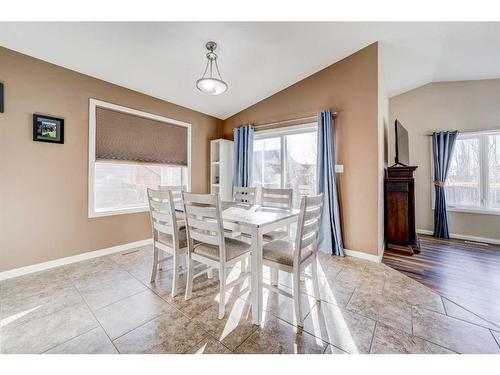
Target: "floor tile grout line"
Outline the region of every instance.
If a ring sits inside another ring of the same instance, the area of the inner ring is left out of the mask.
[[[447,347],[441,344],[439,344],[435,342],[421,336],[414,334],[412,336],[420,339],[427,342],[453,352],[457,354],[461,354],[461,353],[453,349]]]
[[[478,318],[487,322],[494,326],[496,326],[500,331],[500,326],[484,318],[472,311],[458,303],[457,303],[449,298],[445,297],[442,297],[442,299],[445,299],[472,314]],[[470,322],[468,323],[480,326],[479,324],[474,323]],[[456,318],[457,319],[463,320],[464,319]],[[481,327],[485,327],[483,326],[481,326]]]
[[[70,280],[73,284],[75,287],[75,288],[80,295],[92,315],[103,331],[110,341],[113,346],[117,352],[117,353],[121,353],[120,352],[111,339],[99,320],[98,319],[94,312],[90,307],[87,302],[81,294],[81,292],[77,289],[72,280]]]
[[[497,345],[500,350],[500,341],[498,340],[497,339],[493,333],[493,330],[491,329],[489,329],[490,332],[493,337],[493,338]]]
[[[372,347],[375,335],[376,329],[377,329],[378,321],[375,321],[375,323],[371,339],[369,350],[368,349],[368,354],[371,354]]]
[[[441,302],[443,306],[445,313],[445,315],[449,316],[447,311],[446,306],[444,302],[444,298],[440,293]]]
[[[158,315],[155,315],[155,316],[127,331],[121,334],[112,340],[113,342],[128,334],[145,325],[162,316],[168,313],[168,311],[165,311]]]
[[[425,310],[430,312],[433,313],[438,314],[444,317],[451,319],[457,320],[479,328],[496,331],[496,330],[490,327],[486,327],[486,326],[471,322],[467,320],[458,317],[447,315],[442,313],[422,306],[418,306],[414,305],[417,309]],[[496,325],[476,315],[479,318],[495,326],[497,326]],[[469,312],[475,315],[475,314],[467,310]]]
[[[96,326],[94,327],[93,327],[87,331],[86,331],[60,343],[40,353],[41,354],[51,354],[46,352],[48,352],[53,349],[57,348],[57,347],[65,344],[71,341],[88,333],[94,330],[101,328],[102,327]]]
[[[453,349],[449,348],[445,346],[432,341],[426,338],[416,335],[412,333],[410,336],[415,337],[424,341],[428,342],[432,344],[440,347],[458,354],[461,354],[459,353]],[[399,328],[394,327],[382,322],[378,321],[375,321],[379,324],[385,325],[386,326],[393,330],[397,331],[406,335],[410,335],[405,331]]]
[[[219,343],[227,349],[229,350],[229,348],[228,348],[219,341],[214,339],[210,336],[208,335],[202,338],[202,339],[192,346],[188,348],[185,352],[181,353],[182,354],[196,354],[194,353],[189,353],[192,349],[198,346],[199,344],[208,339],[208,340],[212,339]]]
[[[346,310],[347,308],[347,307],[351,301],[355,293],[358,289],[358,287],[355,287],[353,290],[353,291],[346,304],[345,305]]]
[[[98,308],[93,308],[89,306],[92,310],[97,312],[98,311],[113,305],[117,303],[121,302],[124,300],[137,295],[143,293],[147,291],[151,291],[150,289],[146,287],[146,289],[136,292],[125,297],[124,297],[112,302]],[[85,297],[83,296],[81,297],[85,299]],[[85,302],[87,302],[86,299]]]

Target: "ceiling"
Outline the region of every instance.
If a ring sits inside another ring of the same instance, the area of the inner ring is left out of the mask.
[[[0,22],[0,45],[58,65],[224,119],[240,111],[376,41],[380,42],[383,71],[389,96],[393,96],[430,82],[440,81],[500,78],[500,23],[456,23],[318,22],[182,22],[54,23]],[[205,43],[210,40],[218,42],[219,67],[223,78],[229,85],[228,92],[215,97],[200,93],[194,83],[202,74],[205,67]]]

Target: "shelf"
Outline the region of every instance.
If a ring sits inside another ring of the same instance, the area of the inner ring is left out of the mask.
[[[221,186],[219,185],[221,184],[212,184],[212,186],[217,187]]]
[[[220,161],[213,161],[210,163],[218,165],[220,164]]]

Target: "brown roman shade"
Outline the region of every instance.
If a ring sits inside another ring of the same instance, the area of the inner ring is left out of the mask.
[[[121,160],[148,163],[154,163],[187,166],[188,162],[188,152],[187,147],[188,131],[186,127],[172,124],[131,114],[96,106],[96,160]]]

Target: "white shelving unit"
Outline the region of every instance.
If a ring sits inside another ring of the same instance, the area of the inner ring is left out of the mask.
[[[210,155],[210,175],[211,193],[213,194],[218,193],[222,201],[232,201],[233,169],[233,141],[223,139],[211,140]]]

